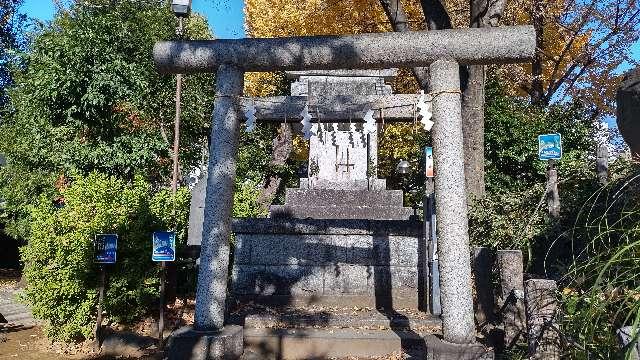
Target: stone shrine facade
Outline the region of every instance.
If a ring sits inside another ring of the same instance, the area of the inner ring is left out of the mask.
[[[276,205],[271,207],[270,217],[333,219],[407,220],[412,214],[412,209],[403,207],[402,190],[386,190],[386,181],[376,177],[377,159],[377,132],[367,134],[363,130],[363,124],[338,123],[324,122],[320,116],[318,124],[314,126],[315,132],[309,140],[308,177],[300,179],[300,189],[286,189],[285,205],[280,206]],[[351,70],[340,70],[293,72],[288,73],[289,77],[295,80],[291,86],[291,96],[307,96],[310,112],[317,120],[318,116],[314,111],[314,105],[323,104],[323,100],[342,95],[392,95],[392,87],[386,83],[396,75],[395,69],[365,71]],[[350,120],[352,115],[345,111],[343,120]]]

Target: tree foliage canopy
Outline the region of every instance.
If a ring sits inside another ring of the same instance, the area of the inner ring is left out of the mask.
[[[59,178],[63,184],[68,174],[98,171],[131,180],[137,171],[156,185],[166,182],[170,169],[170,141],[173,127],[175,82],[173,77],[157,74],[151,55],[154,41],[175,38],[176,19],[164,1],[150,0],[140,1],[124,0],[104,4],[78,3],[65,10],[60,10],[50,25],[37,34],[25,59],[26,69],[15,74],[15,84],[10,90],[11,110],[0,126],[0,153],[6,154],[9,165],[0,171],[3,186],[2,195],[12,216],[25,214],[24,206],[32,202],[34,194],[52,190],[51,184]],[[186,76],[182,94],[181,163],[187,171],[201,159],[212,107],[213,79],[211,75]],[[204,18],[192,15],[186,28],[187,36],[193,39],[211,38]],[[20,228],[14,228],[16,236]]]
[[[12,52],[24,49],[24,40],[21,36],[21,28],[25,20],[25,16],[16,12],[23,2],[23,0],[0,0],[0,110],[5,104],[7,99],[6,88],[12,84],[12,80],[10,68],[15,58]]]

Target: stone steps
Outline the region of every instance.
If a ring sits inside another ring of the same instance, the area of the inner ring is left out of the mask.
[[[404,207],[360,206],[331,206],[287,205],[275,205],[271,207],[270,216],[273,218],[293,218],[330,219],[364,219],[387,220],[408,220],[413,213],[413,209]]]
[[[33,317],[29,308],[16,300],[17,291],[13,290],[4,290],[0,292],[0,315],[1,313],[10,324],[17,324],[25,326],[34,326],[37,322]]]
[[[386,179],[373,179],[373,181],[365,180],[356,180],[349,182],[340,182],[321,179],[312,179],[310,182],[309,178],[300,178],[300,189],[334,189],[338,188],[352,190],[386,190]]]
[[[389,207],[403,207],[403,194],[401,190],[346,190],[324,189],[292,189],[290,188],[286,190],[286,205],[302,204],[311,204],[314,206],[364,206]]]
[[[436,336],[432,334],[425,334],[408,330],[372,330],[350,329],[256,329],[244,328],[245,354],[242,359],[321,359],[332,358],[373,357],[404,353],[413,358],[446,360],[485,359],[494,359],[494,353],[477,344],[463,345],[456,345],[444,343]]]
[[[232,304],[229,318],[231,323],[242,325],[246,328],[301,328],[316,329],[321,327],[328,328],[356,328],[377,330],[392,329],[412,329],[418,331],[432,333],[441,333],[442,322],[439,316],[434,316],[429,313],[410,308],[398,308],[391,310],[378,309],[366,306],[332,306],[315,304],[305,305],[275,305],[261,304],[254,302],[238,302]]]

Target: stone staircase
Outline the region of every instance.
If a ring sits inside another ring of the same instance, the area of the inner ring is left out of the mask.
[[[367,189],[331,189],[327,188],[317,189],[299,188],[301,189],[287,189],[285,196],[285,205],[273,205],[270,210],[270,217],[275,218],[348,219],[394,220],[408,220],[414,213],[412,208],[403,207],[403,194],[401,190]]]
[[[475,345],[464,346],[448,344],[441,341],[441,320],[426,313],[410,309],[404,309],[388,311],[374,309],[369,307],[323,307],[319,306],[295,307],[271,307],[259,305],[249,306],[244,305],[231,310],[230,322],[244,326],[245,359],[292,359],[365,358],[395,355],[410,359],[493,359],[493,354],[481,346]]]

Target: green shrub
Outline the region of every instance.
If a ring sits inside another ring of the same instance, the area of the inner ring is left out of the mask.
[[[235,186],[233,212],[232,216],[241,218],[246,217],[265,217],[266,213],[257,200],[260,194],[259,184],[254,181],[247,180],[242,182],[237,182]]]
[[[56,205],[48,198],[43,196],[31,212],[31,235],[27,245],[22,248],[21,255],[28,286],[25,292],[25,299],[31,306],[35,317],[46,320],[45,332],[49,338],[66,341],[91,337],[96,313],[98,274],[98,265],[93,263],[93,240],[97,233],[119,233],[117,264],[108,266],[108,286],[105,296],[104,309],[109,317],[117,321],[129,322],[145,314],[150,304],[156,301],[158,285],[158,268],[151,260],[151,233],[155,230],[171,229],[174,222],[178,227],[178,241],[185,241],[185,227],[189,192],[182,188],[176,198],[176,214],[174,218],[171,197],[167,191],[160,191],[156,196],[152,196],[150,185],[138,177],[132,184],[103,174],[93,173],[88,176],[74,179],[71,185],[61,190]]]

